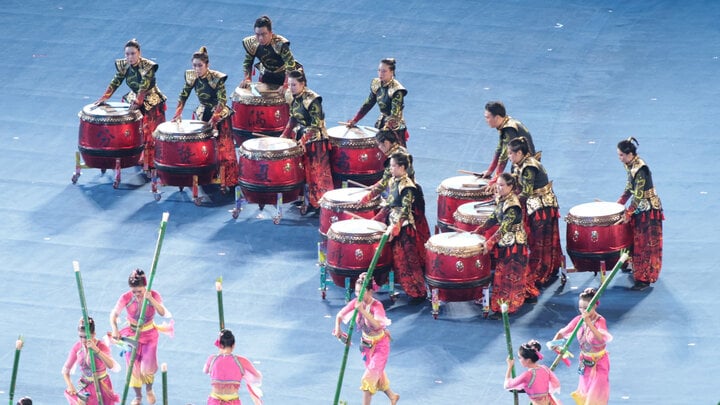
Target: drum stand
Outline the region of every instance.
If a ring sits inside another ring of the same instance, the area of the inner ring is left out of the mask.
[[[487,318],[489,314],[490,310],[490,304],[491,284],[483,286],[482,293],[482,297],[474,300],[473,302],[478,305],[482,305],[482,312],[483,318]],[[441,301],[439,298],[439,288],[435,287],[430,287],[431,297],[431,314],[436,321],[439,317]]]
[[[81,156],[79,151],[75,151],[75,171],[71,178],[72,184],[76,184],[78,180],[81,175],[81,169],[87,169],[92,168],[81,162]],[[114,171],[115,169],[115,178],[113,182],[113,188],[116,189],[118,188],[121,180],[121,159],[116,157]],[[101,167],[101,174],[105,175],[106,169]]]
[[[160,201],[162,197],[162,191],[159,190],[159,186],[163,186],[157,173],[157,169],[152,169],[151,174],[151,191],[153,194],[154,201]],[[201,206],[204,201],[203,197],[199,195],[199,180],[198,175],[194,174],[192,177],[192,182],[191,187],[193,203],[197,206]],[[223,190],[223,192],[227,192],[227,186],[225,183],[225,166],[220,165],[218,172],[218,176],[212,180],[209,184],[219,184]],[[184,191],[185,186],[178,186],[180,192]],[[238,185],[235,189],[239,189]]]

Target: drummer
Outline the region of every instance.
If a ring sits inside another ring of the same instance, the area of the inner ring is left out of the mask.
[[[494,183],[498,176],[505,171],[508,159],[507,152],[507,145],[511,140],[521,136],[525,137],[527,141],[529,153],[535,155],[535,149],[533,141],[529,131],[521,122],[507,115],[505,107],[503,103],[499,101],[489,101],[485,106],[484,117],[489,127],[497,129],[499,137],[498,143],[494,153],[493,159],[487,170],[481,173],[481,177],[486,178],[492,178],[490,184]]]
[[[624,205],[630,200],[629,205],[625,211],[624,223],[630,222],[633,227],[633,246],[632,263],[634,283],[630,290],[642,291],[658,280],[662,264],[662,223],[664,216],[660,200],[655,190],[650,169],[647,165],[637,154],[638,141],[634,137],[618,142],[617,149],[619,160],[623,163],[628,175],[625,190],[617,202]]]
[[[522,207],[518,198],[513,191],[517,185],[515,178],[510,173],[501,173],[498,177],[495,185],[497,190],[495,210],[484,223],[473,232],[483,235],[486,240],[483,245],[484,254],[493,254],[497,259],[493,281],[490,303],[492,312],[488,318],[496,320],[501,318],[499,299],[508,303],[508,313],[516,312],[525,301],[526,280],[528,261],[528,254],[527,237],[523,221]]]
[[[131,91],[124,95],[122,101],[130,103],[130,111],[139,110],[143,115],[143,129],[145,147],[139,163],[143,165],[143,169],[147,171],[154,167],[154,140],[152,136],[153,132],[160,123],[165,122],[166,98],[156,84],[155,74],[159,66],[151,60],[142,57],[140,43],[135,39],[131,39],[126,43],[124,48],[125,58],[115,60],[115,67],[117,72],[108,86],[105,92],[94,104],[99,105],[108,100],[125,80]]]
[[[407,91],[400,82],[395,79],[396,63],[395,58],[386,58],[381,60],[378,69],[378,77],[372,80],[370,88],[370,93],[364,103],[354,117],[346,123],[348,127],[354,127],[373,107],[377,103],[380,110],[380,115],[375,124],[375,128],[382,130],[390,130],[396,135],[398,143],[403,146],[406,146],[406,142],[409,137],[403,116],[404,100]]]
[[[290,108],[290,117],[286,127],[281,136],[285,138],[290,138],[298,141],[305,151],[305,159],[304,166],[306,181],[308,188],[309,209],[315,212],[319,211],[319,201],[324,193],[334,188],[329,159],[329,141],[324,119],[324,114],[322,106],[322,97],[308,88],[306,78],[302,70],[296,70],[289,73],[288,83],[289,89],[285,96]]]
[[[243,63],[244,73],[244,78],[240,85],[241,88],[248,88],[251,83],[254,59],[258,57],[259,63],[255,65],[259,70],[259,81],[266,84],[287,85],[287,73],[294,70],[302,69],[302,65],[295,60],[290,49],[290,42],[282,36],[272,33],[272,22],[268,16],[264,15],[256,19],[254,26],[254,35],[243,38],[243,45],[246,51],[246,55]]]
[[[411,304],[419,304],[425,301],[427,294],[424,278],[425,274],[425,244],[429,238],[430,234],[426,219],[424,215],[424,199],[420,189],[408,175],[410,164],[409,154],[398,152],[391,155],[389,166],[389,171],[392,176],[388,185],[389,191],[385,206],[374,218],[386,223],[391,230],[391,235],[388,239],[391,243],[396,278],[408,296]]]
[[[206,122],[217,130],[218,156],[223,176],[220,180],[223,186],[230,187],[237,185],[238,181],[239,168],[232,137],[231,120],[232,110],[227,107],[226,102],[227,98],[225,84],[228,75],[221,72],[209,69],[209,57],[206,47],[202,46],[199,50],[192,55],[191,61],[193,69],[185,71],[185,84],[180,94],[173,122],[180,122],[185,104],[194,88],[200,104],[193,114],[193,118]]]
[[[541,163],[530,154],[527,139],[523,137],[513,139],[509,142],[507,154],[514,167],[513,173],[519,184],[518,196],[525,213],[526,223],[529,229],[528,242],[530,251],[529,262],[529,271],[527,279],[527,297],[526,302],[534,301],[539,294],[538,288],[548,283],[557,272],[561,265],[562,255],[559,234],[559,209],[557,200],[545,169]]]
[[[408,156],[409,165],[407,171],[411,180],[415,181],[415,173],[413,165],[413,160],[412,156],[407,149],[398,142],[398,139],[393,131],[385,130],[381,130],[376,133],[375,137],[378,147],[386,157],[384,164],[385,170],[383,174],[383,179],[386,188],[388,180],[392,177],[389,170],[390,158],[394,153],[402,153]]]

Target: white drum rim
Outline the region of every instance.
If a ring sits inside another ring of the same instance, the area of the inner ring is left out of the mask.
[[[275,137],[264,137],[260,138],[255,138],[244,141],[241,146],[245,150],[253,152],[267,152],[288,150],[298,146],[296,142],[290,139]]]
[[[615,215],[624,211],[625,207],[621,204],[614,202],[592,202],[580,204],[572,207],[569,211],[569,215],[581,218],[590,218],[602,216],[608,216]]]

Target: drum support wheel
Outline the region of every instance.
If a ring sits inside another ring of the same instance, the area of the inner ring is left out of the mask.
[[[277,213],[273,217],[273,222],[276,226],[277,225],[279,224],[282,218],[282,214],[283,194],[281,193],[277,193],[276,204]]]
[[[436,288],[432,288],[431,291],[431,313],[434,319],[437,320],[439,315],[440,303],[440,301],[438,295],[438,289]]]
[[[115,165],[115,178],[113,184],[113,188],[116,189],[118,188],[121,180],[121,160],[120,158],[116,158]]]
[[[327,291],[327,277],[328,277],[326,265],[327,242],[318,242],[318,263],[320,270],[320,287],[321,297],[324,301],[326,299]]]
[[[199,197],[198,184],[198,177],[197,175],[193,175],[192,188],[192,197],[193,201],[196,206],[201,206],[203,201],[202,197]]]
[[[237,219],[244,206],[247,202],[243,194],[240,186],[235,187],[235,207],[230,211],[233,219]]]
[[[81,163],[81,156],[79,151],[75,151],[75,171],[71,179],[72,183],[72,184],[76,184],[78,180],[81,175],[81,169],[84,168],[88,167]]]

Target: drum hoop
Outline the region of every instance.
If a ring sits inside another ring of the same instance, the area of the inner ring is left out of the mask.
[[[340,232],[334,231],[332,227],[328,230],[327,235],[328,239],[338,242],[342,244],[353,244],[357,243],[362,244],[373,244],[379,242],[382,236],[382,231],[377,231],[371,234],[356,234]]]
[[[287,149],[279,150],[260,151],[254,150],[249,150],[241,147],[239,152],[241,156],[253,161],[268,160],[278,160],[302,156],[303,152],[301,146],[296,145]]]
[[[592,217],[578,216],[573,215],[569,214],[565,217],[565,221],[570,224],[577,225],[584,227],[601,226],[610,226],[615,224],[619,221],[625,216],[623,211],[610,215]]]
[[[248,95],[236,93],[233,93],[232,98],[232,102],[237,102],[244,105],[267,106],[281,106],[286,104],[284,97],[278,96],[280,95],[274,96],[273,95],[269,96],[264,95],[262,96]]]
[[[454,247],[446,246],[441,246],[434,244],[430,239],[424,244],[427,250],[436,254],[443,254],[443,255],[461,258],[467,258],[480,255],[481,251],[480,245],[465,246],[461,247],[453,246]],[[484,242],[484,238],[480,238],[481,242]]]
[[[374,137],[364,138],[340,138],[328,136],[330,142],[333,146],[337,146],[346,148],[351,149],[364,149],[376,146],[376,142]]]
[[[488,188],[484,186],[480,188],[476,189],[449,189],[441,184],[437,189],[438,194],[442,196],[455,198],[462,199],[468,199],[477,201],[486,200],[490,198],[494,197],[494,193],[486,191]]]
[[[320,201],[321,208],[338,212],[346,210],[355,211],[365,211],[372,210],[379,206],[379,200],[373,200],[367,203],[355,202],[336,202],[328,200],[323,197]]]
[[[160,131],[157,129],[152,133],[153,138],[158,141],[169,142],[181,142],[200,141],[204,141],[212,139],[212,131],[209,127],[205,132],[189,133],[167,133]]]
[[[482,225],[487,221],[488,217],[483,217],[476,215],[468,215],[456,210],[452,217],[457,221],[467,224],[476,225]]]
[[[142,119],[142,115],[140,111],[134,110],[136,111],[129,111],[128,114],[120,115],[89,115],[82,111],[78,112],[78,117],[83,121],[90,123],[97,124],[121,124],[138,122]]]

